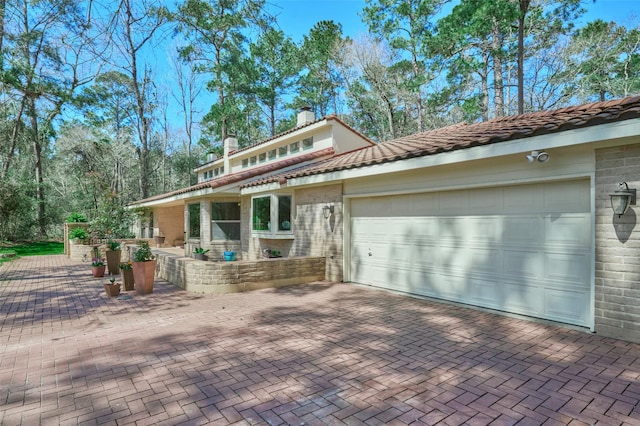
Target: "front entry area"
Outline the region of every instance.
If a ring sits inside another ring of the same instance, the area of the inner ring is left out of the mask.
[[[592,252],[592,230],[589,179],[475,189],[351,199],[349,281],[410,293],[588,327],[593,323],[591,266]]]

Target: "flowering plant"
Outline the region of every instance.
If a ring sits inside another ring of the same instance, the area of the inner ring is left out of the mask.
[[[92,259],[91,266],[104,266],[105,264],[105,259],[101,257],[93,257]]]
[[[132,265],[131,261],[128,262],[119,264],[119,268],[122,270],[130,270],[132,269]]]

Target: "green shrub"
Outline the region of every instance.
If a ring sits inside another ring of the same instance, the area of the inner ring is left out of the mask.
[[[80,213],[75,212],[71,214],[70,214],[66,221],[68,222],[66,223],[84,223],[88,222],[88,220],[86,216]]]
[[[80,227],[77,227],[72,229],[69,233],[69,239],[77,239],[84,240],[88,239],[89,236],[87,232],[84,228]]]

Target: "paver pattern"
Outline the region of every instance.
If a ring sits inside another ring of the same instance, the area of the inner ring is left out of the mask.
[[[192,294],[157,280],[153,294],[122,300],[107,297],[101,285],[109,279],[92,278],[89,265],[70,261],[64,255],[21,258],[0,267],[0,425],[97,424],[124,425],[173,424],[370,425],[387,424],[458,425],[640,425],[640,345],[547,324],[541,324],[442,303],[418,299],[347,284],[319,283],[222,296]]]

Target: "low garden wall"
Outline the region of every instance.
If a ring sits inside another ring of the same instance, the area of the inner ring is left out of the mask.
[[[175,285],[191,292],[219,294],[242,292],[266,288],[271,288],[325,280],[326,257],[301,257],[232,261],[204,261],[182,256],[156,252],[157,262],[156,273],[158,277],[169,281]]]

